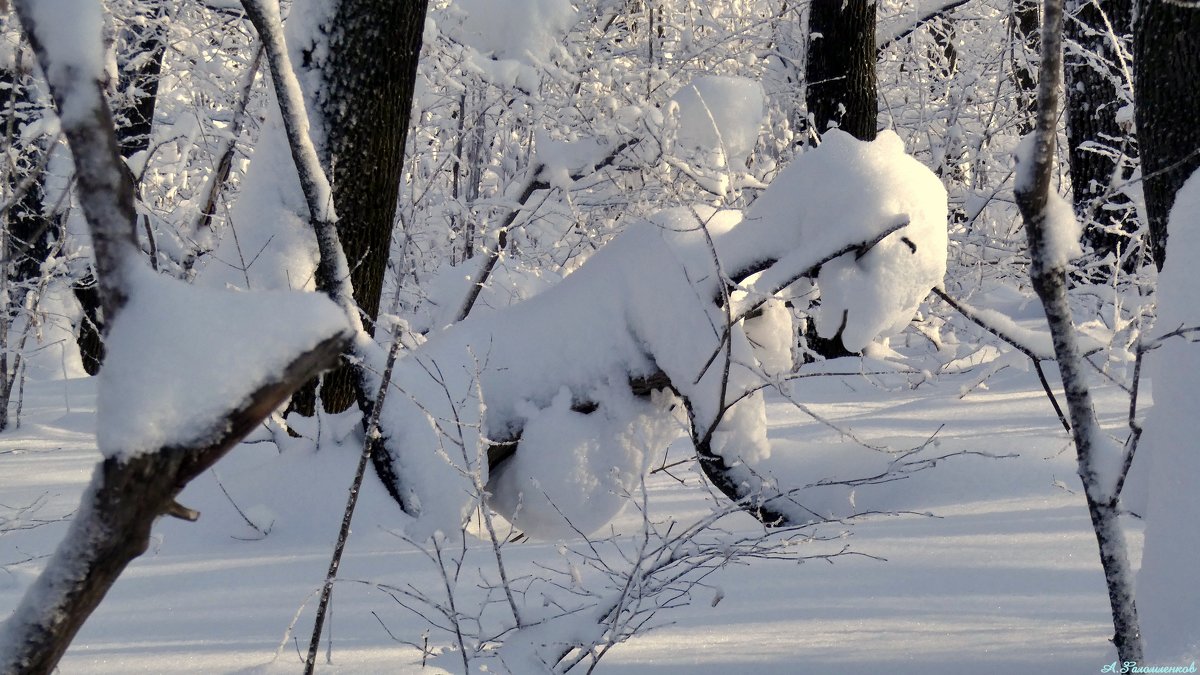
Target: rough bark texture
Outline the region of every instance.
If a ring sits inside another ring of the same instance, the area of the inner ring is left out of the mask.
[[[1166,256],[1168,218],[1176,193],[1187,179],[1200,165],[1200,125],[1195,124],[1200,94],[1200,8],[1183,6],[1162,0],[1142,0],[1134,30],[1135,110],[1144,181],[1143,186],[1149,224],[1150,244],[1154,262],[1160,270]]]
[[[148,149],[156,105],[159,77],[166,46],[165,8],[161,0],[143,0],[133,4],[134,14],[122,28],[120,35],[117,93],[117,104],[114,111],[117,124],[117,135],[122,155],[127,158]]]
[[[1010,60],[1011,74],[1016,91],[1020,108],[1025,113],[1018,123],[1019,132],[1023,135],[1033,132],[1037,111],[1037,66],[1033,56],[1038,50],[1039,29],[1040,25],[1037,0],[1012,0],[1008,17],[1009,25],[1011,56]]]
[[[1045,310],[1060,371],[1071,424],[1071,434],[1077,452],[1079,472],[1098,545],[1100,559],[1106,580],[1115,632],[1114,640],[1121,662],[1142,662],[1142,647],[1133,591],[1133,576],[1118,518],[1118,494],[1114,488],[1107,488],[1096,466],[1102,433],[1095,415],[1066,292],[1067,280],[1065,266],[1049,251],[1053,235],[1047,230],[1055,225],[1046,219],[1054,162],[1058,107],[1057,83],[1062,71],[1063,0],[1047,0],[1043,27],[1034,152],[1031,167],[1022,167],[1015,188],[1015,197],[1024,221],[1030,250],[1032,282]]]
[[[1127,158],[1136,154],[1129,132],[1120,128],[1117,113],[1125,104],[1127,95],[1122,95],[1123,75],[1118,45],[1127,44],[1132,21],[1132,0],[1110,0],[1099,3],[1088,0],[1070,0],[1067,5],[1066,39],[1072,47],[1065,61],[1066,123],[1074,208],[1084,227],[1084,242],[1098,257],[1119,256],[1128,251],[1131,236],[1137,227],[1134,205],[1125,193],[1110,191],[1114,182],[1129,179],[1131,171]],[[1136,260],[1129,259],[1125,267],[1128,272],[1136,267]]]
[[[876,0],[813,1],[810,8],[809,25],[810,36],[806,70],[806,98],[807,108],[816,132],[822,134],[831,126],[836,126],[862,140],[872,140],[876,137],[878,110],[876,68]]]
[[[321,65],[324,88],[316,98],[319,111],[327,129],[322,161],[330,175],[338,216],[338,232],[348,261],[355,300],[369,332],[373,332],[389,256],[418,61],[428,0],[397,2],[393,0],[341,0],[328,31],[329,60]],[[348,366],[326,374],[321,391],[323,405],[330,413],[344,410],[356,400],[355,378]]]

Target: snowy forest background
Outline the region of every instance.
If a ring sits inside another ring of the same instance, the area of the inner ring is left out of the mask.
[[[802,672],[809,669],[951,673],[1019,667],[1094,673],[1116,661],[1187,668],[1200,652],[1200,606],[1195,383],[1200,282],[1187,266],[1200,252],[1200,126],[1200,6],[1183,0],[728,0],[456,0],[452,2],[15,0],[0,20],[0,106],[5,154],[0,205],[0,612],[0,672],[154,672],[327,669],[349,672]]]

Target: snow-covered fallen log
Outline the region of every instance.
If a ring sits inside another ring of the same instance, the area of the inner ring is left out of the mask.
[[[387,452],[376,455],[376,466],[392,494],[413,517],[408,532],[417,538],[458,529],[479,498],[472,486],[478,476],[487,484],[492,504],[531,533],[601,527],[621,501],[616,497],[643,473],[647,455],[678,434],[681,408],[709,475],[724,492],[767,522],[803,523],[812,515],[785,499],[788,488],[754,472],[753,464],[769,456],[760,370],[736,313],[805,274],[815,274],[826,300],[817,326],[827,336],[838,332],[854,350],[907,324],[919,303],[944,274],[946,255],[946,194],[935,175],[906,154],[898,137],[887,132],[870,144],[836,132],[789,167],[745,214],[702,207],[669,209],[630,228],[557,286],[502,312],[467,319],[434,335],[399,361],[392,381],[399,394],[389,399],[382,416]],[[520,440],[515,451],[489,483],[488,448]],[[653,380],[674,394],[639,398],[630,393],[630,380]],[[768,281],[744,286],[754,293],[731,304],[728,293],[753,273]]]

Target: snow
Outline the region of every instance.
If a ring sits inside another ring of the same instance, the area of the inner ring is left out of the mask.
[[[855,352],[877,337],[899,332],[911,319],[921,301],[945,274],[948,237],[946,192],[937,176],[907,154],[899,137],[886,129],[871,143],[860,142],[844,132],[833,130],[818,148],[809,151],[782,172],[776,180],[794,188],[766,191],[748,212],[748,220],[783,220],[795,223],[793,236],[806,247],[834,250],[825,241],[865,241],[888,226],[908,220],[904,229],[884,239],[859,260],[851,253],[822,267],[818,280],[822,303],[815,315],[819,335],[832,338],[841,328],[843,344]]]
[[[1081,244],[1082,228],[1069,202],[1058,193],[1052,192],[1048,195],[1048,200],[1045,209],[1046,255],[1049,263],[1056,266],[1064,266],[1070,261],[1081,257],[1083,253]]]
[[[993,309],[981,308],[972,308],[973,313],[982,321],[1018,343],[1042,360],[1053,360],[1055,356],[1052,338],[1049,333],[1048,327],[1044,330],[1036,330],[1020,325],[1009,316]],[[1042,326],[1046,325],[1043,319]],[[1038,317],[1045,319],[1043,315]]]
[[[75,123],[86,121],[95,107],[99,84],[103,78],[104,51],[102,38],[104,27],[102,4],[99,0],[38,0],[23,4],[23,11],[27,11],[32,19],[38,41],[51,57],[51,66],[46,76],[62,93],[65,107],[58,111],[61,117]]]
[[[1045,264],[1051,267],[1063,267],[1070,261],[1083,255],[1081,243],[1082,227],[1075,215],[1073,208],[1066,199],[1051,189],[1047,196],[1047,202],[1044,207],[1042,228]],[[1014,153],[1015,168],[1014,185],[1018,190],[1027,188],[1033,179],[1034,155],[1037,134],[1032,132],[1022,138]]]
[[[612,384],[600,398],[608,404],[605,409],[590,415],[571,410],[573,397],[569,389],[563,387],[546,408],[539,409],[527,404],[518,412],[526,418],[519,450],[491,476],[490,487],[493,495],[488,503],[523,532],[542,538],[573,538],[580,533],[591,535],[607,525],[627,504],[653,452],[667,445],[678,435],[681,424],[664,411],[664,404],[642,403],[629,394],[626,383]]]
[[[756,145],[765,113],[765,94],[761,83],[744,78],[717,76],[704,76],[698,78],[675,93],[667,110],[674,115],[675,153],[699,172],[719,175],[742,168]]]
[[[231,287],[246,290],[313,289],[318,255],[316,241],[306,217],[308,212],[276,105],[271,105],[260,139],[254,148],[250,165],[237,199],[231,207],[228,227],[214,252],[205,258],[207,262],[197,275],[197,282],[213,288]]]
[[[128,274],[132,283],[129,301],[111,327],[106,341],[107,357],[99,379],[99,407],[97,413],[97,444],[106,456],[125,457],[191,443],[222,433],[225,415],[278,375],[286,365],[324,340],[348,331],[344,314],[323,295],[294,292],[262,292],[250,293],[205,289],[132,266]]]
[[[830,564],[797,564],[799,554],[818,551],[819,541],[799,547],[790,559],[722,564],[691,594],[689,606],[661,610],[651,623],[659,627],[613,648],[595,672],[633,674],[827,671],[937,675],[1039,668],[1070,673],[1092,673],[1115,660],[1105,591],[1071,453],[1060,453],[1062,432],[1032,377],[1010,369],[993,377],[990,388],[959,399],[960,384],[973,375],[951,376],[915,391],[883,389],[860,376],[806,379],[803,396],[816,413],[877,438],[914,443],[943,421],[940,452],[973,449],[1003,453],[1017,449],[1019,459],[949,462],[906,481],[858,489],[859,506],[890,506],[938,515],[876,518],[823,530],[831,536],[848,529],[852,536],[831,542],[834,551],[844,543],[887,560],[845,559]],[[135,561],[82,630],[61,664],[63,673],[131,673],[294,672],[298,666],[291,638],[277,651],[299,611],[292,635],[306,641],[322,579],[359,448],[324,417],[324,447],[316,452],[301,438],[281,453],[260,433],[183,492],[179,501],[204,513],[199,522],[159,521],[149,553]],[[321,668],[332,673],[459,673],[463,669],[450,637],[400,605],[375,584],[421,589],[435,597],[443,579],[424,554],[395,536],[396,508],[377,481],[367,479],[334,600],[332,664]],[[0,436],[0,493],[5,504],[28,504],[44,493],[43,507],[20,520],[26,524],[70,513],[98,455],[86,427],[93,410],[93,379],[32,383],[26,428]],[[558,603],[594,583],[598,574],[572,551],[588,552],[587,544],[575,536],[562,544],[533,541],[503,545],[510,577],[531,578],[571,561],[585,587],[540,585],[517,600],[532,617],[544,616],[543,596]],[[0,617],[11,609],[42,562],[17,562],[49,551],[66,528],[63,522],[0,533]],[[685,527],[714,508],[696,471],[686,464],[671,470],[684,484],[661,472],[647,478],[650,519]],[[775,395],[768,401],[772,443],[832,466],[839,452],[838,437]],[[471,540],[455,598],[467,613],[487,605],[486,621],[496,621],[496,595],[477,587],[479,570],[495,581],[489,545]],[[269,511],[277,522],[266,537],[248,527],[216,481],[247,514]],[[613,524],[635,552],[642,515],[629,507]],[[534,643],[588,628],[581,617],[536,636],[523,633],[514,642]],[[735,515],[721,525],[734,534],[762,531],[751,518]],[[1119,409],[1122,395],[1113,387],[1103,387],[1097,405]],[[396,639],[422,645],[424,633],[437,653],[429,657]],[[666,459],[683,459],[687,451],[677,444]],[[64,390],[76,412],[63,415]],[[813,463],[808,476],[824,476],[823,467]]]
[[[1145,473],[1149,487],[1144,564],[1137,580],[1137,603],[1148,656],[1157,661],[1190,660],[1200,657],[1200,584],[1196,583],[1196,560],[1200,558],[1200,491],[1195,490],[1195,476],[1200,475],[1200,454],[1196,450],[1196,439],[1200,437],[1200,417],[1195,406],[1196,375],[1200,370],[1200,350],[1195,332],[1182,336],[1162,338],[1160,346],[1145,356],[1153,387],[1154,404],[1144,424],[1146,431],[1134,462],[1147,464]],[[1178,329],[1200,326],[1200,279],[1193,267],[1200,248],[1200,176],[1194,173],[1177,195],[1169,220],[1167,257],[1158,281],[1158,314],[1152,334],[1160,337]]]
[[[456,37],[485,55],[501,60],[527,61],[536,64],[547,60],[551,52],[573,23],[577,13],[568,0],[455,0],[451,7],[463,13]]]
[[[471,285],[472,276],[484,263],[484,256],[476,255],[456,265],[444,264],[422,285],[424,293],[415,304],[411,326],[413,330],[423,333],[442,328],[454,322]],[[472,314],[488,314],[532,297],[545,290],[561,279],[558,275],[534,268],[502,254],[495,264],[472,309]]]
[[[688,400],[700,437],[711,431],[711,449],[753,485],[761,483],[750,467],[770,456],[759,364],[743,327],[735,324],[725,345],[725,312],[716,303],[724,276],[770,259],[776,251],[793,251],[779,264],[788,272],[804,271],[841,247],[872,239],[901,218],[908,223],[858,260],[852,252],[832,262],[838,276],[820,275],[829,306],[848,311],[847,344],[853,348],[907,325],[917,305],[944,273],[946,250],[946,195],[934,174],[907,155],[897,136],[887,133],[867,144],[835,131],[821,147],[801,156],[773,182],[746,214],[703,206],[663,210],[647,222],[635,223],[558,284],[498,314],[478,315],[429,336],[428,343],[398,361],[394,381],[398,395],[388,397],[384,415],[390,454],[408,511],[418,517],[406,527],[414,540],[457,530],[481,499],[477,485],[488,484],[494,501],[533,526],[560,518],[548,504],[566,497],[546,490],[544,503],[533,485],[572,485],[582,495],[602,488],[579,485],[574,476],[580,466],[628,473],[631,454],[622,444],[599,441],[638,429],[641,416],[618,391],[629,376],[647,375],[660,368]],[[507,479],[490,484],[484,459],[491,441],[513,439],[532,423],[535,438]],[[567,401],[597,404],[597,419],[585,420],[563,408]],[[777,320],[759,323],[755,340],[768,343],[763,330],[790,331],[791,323]],[[545,442],[550,428],[566,438],[560,443]],[[774,279],[779,273],[771,267],[762,276]]]

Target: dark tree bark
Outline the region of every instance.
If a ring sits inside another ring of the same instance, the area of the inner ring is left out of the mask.
[[[806,70],[806,101],[808,112],[817,135],[823,133],[833,125],[862,140],[872,140],[876,137],[878,111],[876,65],[876,0],[814,1],[810,6],[809,27],[810,34]]]
[[[1018,128],[1022,136],[1031,133],[1034,129],[1037,110],[1037,66],[1033,55],[1037,54],[1038,48],[1040,23],[1037,0],[1012,0],[1008,17],[1011,55],[1011,73],[1017,92],[1019,108],[1023,113],[1018,123]]]
[[[3,125],[3,132],[16,158],[11,170],[5,169],[7,176],[6,194],[15,197],[7,212],[3,214],[9,237],[9,248],[4,254],[15,295],[10,291],[9,305],[17,308],[22,304],[25,289],[40,278],[42,264],[50,255],[52,237],[55,233],[53,220],[44,214],[44,188],[42,176],[47,149],[44,137],[36,140],[33,148],[20,148],[18,141],[22,128],[40,115],[37,104],[31,99],[28,85],[31,74],[24,68],[23,60],[19,55],[13,69],[0,69],[0,121]]]
[[[141,152],[148,151],[157,96],[159,77],[166,46],[165,8],[161,0],[134,3],[134,14],[121,29],[118,47],[118,83],[113,115],[120,154],[126,160]],[[90,272],[73,287],[83,313],[77,335],[77,342],[85,371],[92,375],[98,374],[104,358],[104,318],[100,308],[100,296],[96,289],[94,274]]]
[[[321,70],[323,87],[315,102],[325,123],[326,140],[321,159],[331,180],[338,219],[338,233],[348,261],[355,300],[369,332],[377,319],[394,224],[411,107],[428,1],[398,2],[391,0],[341,0],[327,29],[329,56],[325,62],[310,65]],[[324,409],[339,413],[357,400],[366,402],[363,392],[356,392],[357,380],[349,367],[342,367],[326,375],[320,392]],[[304,414],[315,407],[310,393],[296,401],[295,409]]]
[[[1125,192],[1111,192],[1114,179],[1125,180],[1131,176],[1130,157],[1136,154],[1131,135],[1121,127],[1117,114],[1128,97],[1122,95],[1122,76],[1117,46],[1129,40],[1132,21],[1132,0],[1110,0],[1098,3],[1091,0],[1068,1],[1065,34],[1071,48],[1065,60],[1066,124],[1074,207],[1077,216],[1084,225],[1084,243],[1100,258],[1111,256],[1118,258],[1129,250],[1132,236],[1137,227],[1135,207]],[[1122,266],[1127,271],[1135,270],[1137,261],[1127,256]],[[1106,273],[1100,280],[1112,278]]]
[[[877,135],[878,102],[876,67],[876,0],[814,1],[809,8],[809,40],[806,65],[806,104],[812,129],[818,136],[834,126],[861,140],[872,141]],[[803,331],[806,347],[826,359],[852,355],[842,344],[840,333],[830,338],[822,338],[816,331],[814,322],[810,320]]]
[[[122,28],[120,33],[117,94],[117,104],[114,110],[118,141],[122,156],[127,159],[137,153],[148,150],[157,98],[160,72],[166,49],[165,7],[162,0],[143,0],[134,4],[134,14]]]
[[[1161,0],[1142,0],[1134,31],[1135,110],[1143,176],[1143,187],[1147,211],[1152,258],[1160,270],[1166,257],[1168,216],[1175,200],[1175,194],[1187,179],[1200,165],[1200,126],[1196,125],[1197,103],[1200,99],[1200,17],[1200,8]]]

